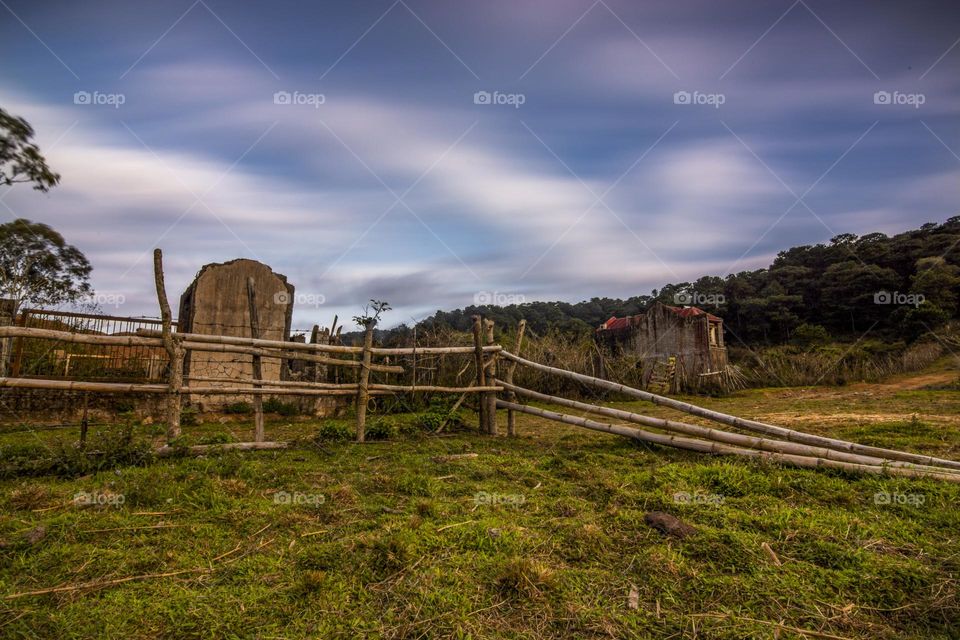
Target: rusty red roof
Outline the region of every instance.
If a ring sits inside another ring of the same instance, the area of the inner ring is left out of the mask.
[[[679,316],[684,318],[695,317],[705,315],[711,321],[722,322],[722,319],[699,308],[695,307],[678,307],[667,305],[661,305],[666,309]],[[630,327],[632,319],[644,315],[639,313],[637,316],[628,316],[620,318],[613,316],[610,318],[597,329],[598,331],[609,330],[622,330]]]

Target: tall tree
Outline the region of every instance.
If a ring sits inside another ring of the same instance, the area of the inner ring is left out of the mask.
[[[0,297],[13,299],[14,316],[24,304],[39,305],[55,305],[77,301],[92,294],[89,278],[92,267],[82,252],[66,242],[62,235],[46,224],[32,222],[25,219],[18,219],[12,222],[0,225]]]
[[[32,142],[34,131],[30,124],[22,117],[12,116],[0,107],[0,185],[9,186],[18,183],[32,183],[35,190],[45,192],[58,183],[61,176],[49,168],[37,145]]]

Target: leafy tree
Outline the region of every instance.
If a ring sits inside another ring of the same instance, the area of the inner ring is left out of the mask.
[[[92,294],[89,278],[92,267],[82,252],[66,242],[63,236],[46,224],[32,222],[25,219],[18,219],[12,222],[0,225],[0,297],[13,299],[15,313],[25,304],[44,306],[75,302]]]
[[[32,182],[35,190],[46,192],[60,181],[60,175],[50,169],[39,149],[32,141],[34,131],[30,124],[23,118],[10,115],[0,107],[0,185],[10,186],[16,183]]]

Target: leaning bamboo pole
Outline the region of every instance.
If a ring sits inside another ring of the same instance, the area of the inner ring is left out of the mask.
[[[180,340],[173,335],[172,324],[172,313],[169,305],[165,288],[161,248],[156,248],[154,252],[154,271],[156,291],[161,312],[162,322],[162,340],[169,359],[169,394],[167,400],[167,441],[169,442],[179,437],[181,433],[181,392],[183,380],[185,352]]]
[[[512,393],[536,400],[614,418],[641,425],[730,445],[773,452],[816,457],[858,464],[911,468],[927,471],[956,474],[960,471],[938,467],[926,466],[836,451],[830,449],[736,433],[665,419],[652,417],[618,409],[600,406],[541,393],[505,382],[499,381],[502,386]]]
[[[517,330],[517,334],[514,347],[514,352],[518,354],[521,352],[526,326],[526,319],[521,319],[518,324]],[[517,361],[510,361],[506,363],[504,379],[507,384],[512,384],[515,371],[517,365]],[[510,409],[507,414],[507,433],[508,437],[512,437],[516,435],[515,413]],[[516,402],[516,394],[512,391],[510,391],[507,398],[509,401]]]
[[[498,430],[496,404],[497,397],[495,392],[486,392],[480,397],[486,402],[487,408],[487,433],[494,436],[498,436]],[[487,318],[484,322],[485,335],[487,346],[494,346],[494,321]],[[497,353],[491,355],[486,374],[491,381],[496,379],[497,373]]]
[[[365,329],[362,357],[357,396],[356,417],[356,441],[360,443],[365,442],[365,425],[367,408],[369,396],[369,381],[371,369],[371,361],[372,355],[371,351],[376,323],[375,319],[369,319]]]
[[[254,277],[248,277],[246,284],[248,304],[249,326],[252,338],[256,340],[261,338],[260,328],[259,311],[257,307],[256,288]],[[254,441],[259,443],[265,441],[265,427],[262,395],[256,394],[253,398],[254,420]],[[262,357],[258,353],[251,357],[252,365],[252,374],[254,389],[262,389]]]
[[[960,474],[940,473],[908,468],[857,464],[808,456],[753,450],[698,439],[672,435],[654,433],[626,426],[599,422],[588,419],[506,401],[498,401],[498,406],[547,419],[589,429],[628,437],[643,442],[704,453],[743,456],[805,468],[823,468],[880,475],[885,474],[916,478],[930,478],[960,483]]]
[[[782,427],[740,418],[616,383],[530,361],[503,350],[500,356],[537,370],[557,375],[600,388],[621,393],[686,413],[738,428],[776,437],[793,442],[879,458],[909,462],[920,465],[960,469],[960,462],[935,457],[864,445],[836,439],[804,433]]]

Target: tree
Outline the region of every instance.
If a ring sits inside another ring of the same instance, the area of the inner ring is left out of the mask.
[[[89,277],[92,267],[82,252],[66,242],[63,236],[47,225],[23,219],[18,219],[12,222],[0,225],[0,297],[13,299],[14,316],[24,304],[43,306],[75,302],[92,294]]]
[[[38,147],[31,141],[34,135],[34,130],[24,118],[10,115],[0,107],[0,185],[9,186],[18,183],[32,182],[35,190],[46,192],[60,181],[60,175],[52,171],[48,166]]]

